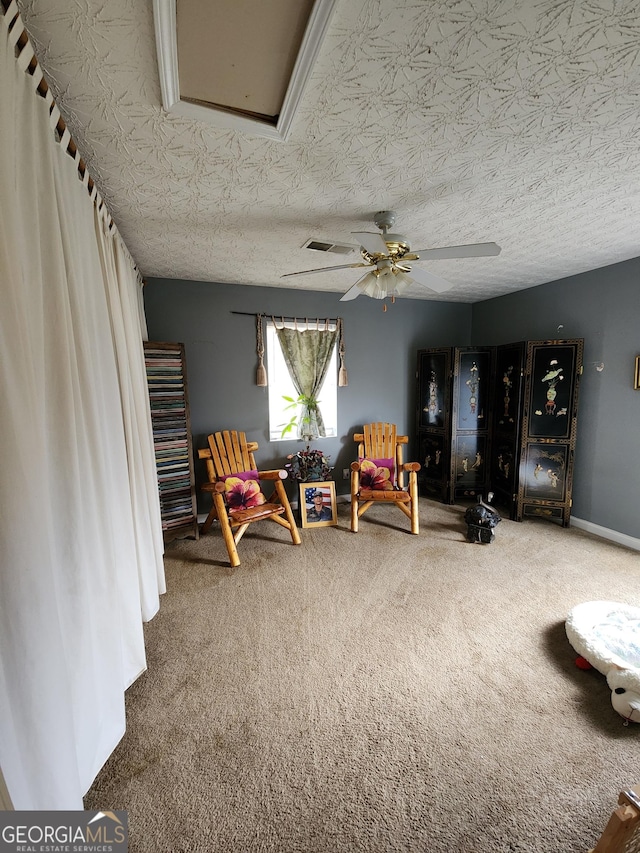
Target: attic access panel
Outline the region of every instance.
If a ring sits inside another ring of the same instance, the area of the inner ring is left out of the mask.
[[[272,0],[268,3],[256,3],[252,0],[187,0],[154,0],[154,16],[158,59],[163,105],[167,111],[224,128],[230,128],[273,139],[285,140],[326,30],[336,0]]]
[[[178,61],[181,99],[202,105],[248,115],[275,125],[281,111],[289,81],[313,5],[313,0],[274,0],[268,3],[256,3],[252,0],[235,0],[212,3],[201,0],[180,0],[177,6],[177,27]]]

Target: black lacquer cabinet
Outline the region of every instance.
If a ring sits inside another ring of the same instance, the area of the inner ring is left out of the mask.
[[[491,410],[491,379],[494,353],[491,347],[473,348],[449,348],[420,350],[418,354],[418,458],[422,466],[419,476],[422,491],[451,504],[458,498],[471,498],[486,491],[489,481],[489,461]]]
[[[507,509],[511,519],[520,521],[527,517],[547,518],[568,527],[570,519],[579,381],[582,371],[583,339],[559,341],[527,341],[491,347],[425,349],[418,352],[417,379],[417,420],[418,460],[423,465],[419,476],[422,493],[449,503],[493,492],[496,505]]]
[[[583,342],[580,338],[566,341],[527,342],[520,444],[519,472],[513,517],[518,521],[526,517],[542,517],[557,521],[564,527],[569,525],[572,500],[573,468],[576,437],[579,382],[582,374]]]
[[[422,467],[418,475],[420,491],[444,502],[449,502],[451,446],[452,374],[453,352],[451,348],[422,350],[418,352],[417,426],[418,448],[418,458]]]

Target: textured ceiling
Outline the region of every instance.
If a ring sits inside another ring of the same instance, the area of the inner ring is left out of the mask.
[[[434,261],[421,266],[451,281],[455,288],[439,296],[415,284],[408,297],[475,302],[640,255],[640,10],[632,0],[339,0],[287,142],[273,141],[169,115],[162,109],[151,0],[23,0],[18,4],[57,102],[122,235],[143,275],[344,292],[360,277],[357,269],[282,280],[283,273],[358,260],[300,248],[310,238],[357,244],[350,232],[374,229],[373,212],[393,208],[399,214],[393,230],[406,235],[415,249],[495,240],[503,249],[499,257]]]

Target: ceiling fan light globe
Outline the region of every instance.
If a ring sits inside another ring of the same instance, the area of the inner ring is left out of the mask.
[[[365,277],[360,284],[360,289],[363,294],[375,299],[383,299],[387,294],[387,289],[384,277],[381,283],[376,270]]]
[[[413,282],[413,280],[401,270],[400,270],[395,278],[395,287],[393,295],[397,297],[401,296],[409,287]]]

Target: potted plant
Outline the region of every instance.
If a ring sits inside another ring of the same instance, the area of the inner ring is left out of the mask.
[[[288,455],[287,461],[284,466],[292,480],[300,482],[317,481],[325,481],[331,477],[332,468],[329,463],[330,457],[326,455],[321,451],[316,449],[310,449],[308,444],[306,449],[298,451],[297,453]]]

